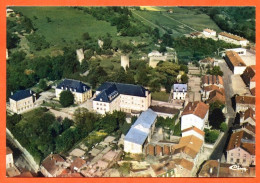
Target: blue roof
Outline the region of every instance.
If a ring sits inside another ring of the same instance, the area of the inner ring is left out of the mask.
[[[76,92],[79,93],[83,93],[89,90],[90,88],[89,86],[81,82],[81,81],[69,79],[64,79],[56,88],[60,89],[65,90],[71,91],[69,90],[72,89],[72,91],[75,91],[76,88]],[[63,89],[62,88],[63,86]]]
[[[173,84],[173,91],[179,90],[177,91],[183,91],[184,88],[184,91],[187,91],[187,84]]]
[[[145,111],[138,117],[138,118],[135,123],[134,123],[129,131],[125,137],[125,140],[131,142],[142,145],[145,141],[148,136],[148,132],[141,131],[137,126],[141,126],[146,129],[150,129],[151,127],[154,123],[157,117],[157,115],[153,110],[149,109]]]
[[[18,91],[9,97],[12,99],[16,101],[17,101],[27,98],[31,96],[33,96],[34,92],[30,90],[22,90]]]
[[[146,91],[150,92],[149,91],[143,87],[139,85],[128,84],[109,82],[104,82],[97,90],[95,90],[100,92],[94,100],[94,101],[98,101],[109,102],[113,101],[119,94],[129,95],[133,96],[146,97]]]

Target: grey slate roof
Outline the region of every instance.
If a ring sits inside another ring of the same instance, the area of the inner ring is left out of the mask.
[[[16,101],[17,101],[27,98],[31,96],[33,96],[34,92],[30,90],[22,90],[18,91],[11,96],[9,97],[12,99]]]
[[[133,96],[146,97],[145,92],[146,94],[146,91],[150,92],[148,90],[143,87],[139,85],[128,84],[109,82],[104,82],[97,90],[95,90],[100,92],[94,100],[95,101],[111,102],[112,101],[120,94],[129,95]]]
[[[65,90],[71,91],[70,90],[71,88],[74,93],[75,89],[76,89],[77,94],[78,93],[83,93],[91,88],[87,85],[81,82],[81,81],[69,79],[64,79],[56,88],[60,89]],[[62,88],[63,86],[63,89]]]
[[[186,93],[187,91],[187,84],[173,84],[173,91],[178,91],[176,90],[180,91],[178,92],[183,91],[183,88]]]
[[[151,127],[154,123],[157,117],[157,114],[151,109],[147,109],[149,110],[144,111],[138,118],[135,123],[134,123],[125,137],[125,140],[131,142],[142,145],[145,141],[148,136],[148,132],[141,131],[141,130],[136,127],[141,125],[143,128],[150,129]]]

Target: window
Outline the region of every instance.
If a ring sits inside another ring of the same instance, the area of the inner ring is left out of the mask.
[[[246,157],[246,154],[244,154],[244,157]]]
[[[233,158],[232,159],[231,157],[230,162],[233,162]]]
[[[243,159],[243,163],[247,162],[246,161],[246,159]]]
[[[240,161],[240,159],[236,159],[238,160],[235,162],[239,163]]]
[[[238,156],[240,156],[240,153],[238,153]]]

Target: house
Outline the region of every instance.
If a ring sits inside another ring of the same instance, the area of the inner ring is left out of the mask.
[[[175,58],[175,53],[173,52],[161,53],[158,51],[155,50],[153,51],[148,54],[149,62],[149,66],[153,68],[155,68],[160,61],[165,61],[174,60]],[[171,49],[169,48],[167,47],[167,49]]]
[[[198,138],[204,141],[205,132],[201,130],[194,126],[191,127],[186,129],[185,128],[182,132],[182,137],[184,137],[188,136],[193,135]]]
[[[79,172],[82,167],[86,164],[86,161],[81,158],[78,157],[74,159],[70,166],[71,171],[73,172],[76,171],[74,172]]]
[[[218,91],[222,93],[223,95],[224,93],[224,88],[222,88],[216,85],[209,85],[207,86],[203,86],[201,92],[203,101],[207,100],[208,98],[209,100],[210,94],[210,93],[214,91]]]
[[[225,32],[222,32],[218,34],[218,39],[230,43],[243,46],[247,46],[249,43],[249,41],[242,37],[235,35]]]
[[[226,62],[230,69],[234,74],[243,74],[243,73],[246,68],[246,64],[245,63],[242,59],[236,52],[232,51],[227,51],[226,54],[225,58]]]
[[[250,88],[250,93],[251,91],[252,96],[255,96],[255,87],[251,89]]]
[[[207,122],[208,121],[209,107],[208,105],[202,102],[189,102],[184,109],[181,115],[181,129],[182,131],[193,126],[197,127],[198,129],[203,130],[205,125]]]
[[[9,100],[10,104],[10,109],[11,111],[19,114],[23,112],[27,111],[31,109],[35,106],[36,96],[36,94],[31,90],[20,90],[10,96]]]
[[[240,131],[232,134],[229,141],[227,149],[227,163],[234,164],[239,164],[243,166],[255,165],[255,140],[253,136],[249,134],[244,131]]]
[[[205,37],[216,37],[216,31],[212,30],[207,28],[208,29],[204,29],[202,33],[203,33]]]
[[[207,100],[206,99],[206,103],[210,104],[218,101],[219,102],[225,105],[226,101],[225,96],[224,88],[219,89],[221,90],[215,90],[211,91]]]
[[[141,153],[143,152],[143,148],[146,142],[149,142],[153,133],[155,126],[157,115],[155,112],[150,109],[148,109],[141,114],[136,121],[131,127],[129,131],[126,135],[124,139],[124,150],[125,152],[136,153]]]
[[[255,167],[250,167],[240,166],[232,164],[222,163],[217,160],[207,160],[202,166],[202,167],[199,173],[198,172],[198,177],[255,177]]]
[[[56,98],[58,98],[59,100],[60,94],[63,91],[71,91],[71,92],[74,96],[74,101],[77,103],[81,103],[92,97],[92,92],[91,87],[81,82],[81,81],[69,79],[65,79],[55,88]]]
[[[256,76],[255,78],[256,69],[255,65],[251,66],[246,67],[246,68],[241,76],[241,77],[246,85],[248,88],[249,86],[249,89],[255,88],[256,84]]]
[[[208,66],[216,66],[217,64],[217,63],[214,58],[208,57],[206,58],[205,58],[199,61],[200,66],[202,66],[206,68]]]
[[[190,135],[182,137],[177,145],[173,145],[171,151],[173,158],[183,158],[190,161],[195,162],[193,163],[197,162],[199,155],[201,151],[201,148],[204,142],[204,138],[202,139],[201,139],[194,135]],[[193,133],[195,132],[193,128]],[[197,131],[196,133],[198,133]],[[202,133],[201,134],[202,136]]]
[[[13,153],[11,149],[8,147],[6,147],[6,169],[14,167]]]
[[[192,172],[194,165],[195,164],[191,161],[189,161],[183,158],[179,158],[181,159],[174,159],[175,165],[176,166],[175,171],[175,176],[178,177],[190,177],[192,176]]]
[[[136,111],[143,111],[147,110],[151,103],[151,94],[148,90],[143,87],[138,85],[128,84],[109,82],[105,82],[97,89],[95,94],[96,96],[93,100],[93,110],[97,112],[97,113],[104,114],[108,112],[112,112],[115,110],[119,111],[120,110],[129,113]]]
[[[215,85],[219,87],[223,88],[224,82],[223,84],[223,79],[222,77],[218,75],[219,76],[211,75],[204,75],[202,78],[202,87],[203,87],[211,85]]]
[[[249,108],[253,108],[251,109],[255,110],[255,97],[253,96],[237,96],[235,97],[236,105],[236,112],[244,112]]]
[[[51,154],[48,156],[43,160],[41,165],[40,168],[41,173],[46,177],[56,177],[62,173],[67,167],[66,168],[66,163],[64,159],[58,154]]]
[[[185,100],[185,98],[187,94],[187,84],[173,84],[172,89],[173,95],[173,99],[176,100],[176,99],[179,100]]]
[[[254,126],[256,125],[255,122],[255,111],[251,108],[249,107],[243,114],[243,111],[240,115],[240,125],[245,124],[243,123],[248,123]]]

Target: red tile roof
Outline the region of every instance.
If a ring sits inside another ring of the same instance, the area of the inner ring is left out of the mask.
[[[248,119],[250,116],[255,122],[255,116],[254,118],[255,114],[255,111],[250,107],[245,111],[244,116],[244,120]]]
[[[247,40],[245,38],[235,35],[225,32],[222,32],[218,34],[232,39],[239,41],[242,41]]]
[[[74,160],[71,165],[70,168],[71,166],[71,170],[74,170],[74,167],[79,169],[80,168],[85,164],[86,164],[86,161],[78,157],[79,158],[74,159]]]
[[[248,86],[250,85],[250,81],[255,81],[255,67],[253,66],[248,66],[245,70],[241,76],[246,85]]]
[[[236,99],[236,104],[250,104],[255,105],[255,97],[253,96],[236,96],[235,101]]]
[[[183,159],[174,159],[175,164],[179,165],[188,170],[191,171],[194,165],[194,163],[182,158]]]
[[[205,119],[204,118],[206,115],[209,109],[209,106],[206,104],[202,102],[198,102],[198,101],[196,102],[189,102],[182,113],[182,117],[183,115],[192,114],[193,114],[201,118],[201,119]]]
[[[255,92],[256,88],[255,87],[250,90],[250,91],[253,96],[255,96]]]
[[[193,130],[199,134],[203,136],[205,135],[205,132],[201,130],[194,126],[192,126],[192,127],[184,129],[182,132],[183,133],[188,131]]]
[[[249,140],[254,140],[253,136],[249,134],[244,131],[238,131],[240,132],[236,132],[231,135],[230,139],[228,144],[227,151],[229,151],[238,147],[240,147],[244,149],[249,153],[252,155],[256,154],[255,153],[255,143],[251,142],[250,143],[245,141],[244,143],[243,140],[244,139],[248,141]]]
[[[155,147],[156,155],[162,155],[163,149],[160,145],[156,145]]]
[[[226,51],[226,56],[232,64],[234,66],[246,66],[246,65],[242,59],[238,54],[239,53],[237,53],[233,51]]]
[[[63,163],[66,161],[58,154],[51,154],[43,160],[42,165],[51,175],[54,175],[56,172],[57,171],[59,170],[59,165],[56,164],[59,163]]]
[[[211,91],[209,96],[209,100],[208,98],[207,103],[213,103],[217,101],[222,102],[220,103],[224,104],[226,103],[225,98],[225,93],[223,92],[221,92],[221,90],[213,90],[215,91]],[[225,89],[221,89],[223,90]]]
[[[211,33],[213,32],[217,32],[216,31],[209,29],[204,29],[203,31]]]
[[[221,76],[209,75],[204,75],[202,78],[202,84],[205,85],[205,84],[212,85],[219,85],[217,84],[223,85],[223,78]]]

